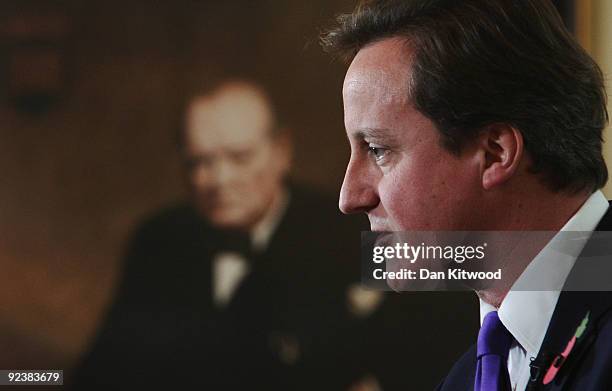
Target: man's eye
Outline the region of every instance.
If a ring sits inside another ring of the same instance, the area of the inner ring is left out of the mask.
[[[193,157],[187,157],[184,162],[188,170],[194,170],[200,168],[204,168],[208,169],[212,164],[212,158],[207,156],[195,156]]]
[[[374,157],[374,158],[377,162],[381,162],[387,154],[388,150],[384,148],[376,146],[370,144],[369,146],[368,144],[368,153]]]

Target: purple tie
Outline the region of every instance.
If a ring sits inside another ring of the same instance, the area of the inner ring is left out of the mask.
[[[477,365],[474,391],[495,391],[510,390],[510,385],[509,376],[507,368],[507,361],[510,347],[513,340],[512,336],[499,319],[497,311],[492,311],[485,316],[483,323],[479,332],[477,346]]]

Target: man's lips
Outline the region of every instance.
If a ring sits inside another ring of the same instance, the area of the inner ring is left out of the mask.
[[[382,221],[378,219],[374,219],[370,218],[370,230],[373,232],[380,232],[393,231],[387,227]]]
[[[381,216],[375,214],[373,210],[366,214],[370,223],[370,230],[373,232],[379,232],[394,231],[389,225],[387,219]]]
[[[222,209],[235,207],[245,203],[245,200],[239,197],[233,196],[227,196],[212,194],[203,194],[198,197],[201,202],[211,208],[222,208]]]

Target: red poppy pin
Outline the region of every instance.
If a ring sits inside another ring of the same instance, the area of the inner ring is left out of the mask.
[[[576,330],[573,336],[567,344],[563,352],[556,356],[551,365],[548,369],[545,375],[543,380],[543,384],[546,385],[552,382],[574,347],[576,342],[582,335],[586,329],[589,320],[590,310],[585,316]]]

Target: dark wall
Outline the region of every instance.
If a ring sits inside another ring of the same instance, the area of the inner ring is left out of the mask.
[[[141,0],[5,1],[0,4],[1,51],[0,132],[0,251],[0,346],[8,347],[12,355],[0,355],[0,367],[69,367],[82,351],[111,295],[122,245],[136,221],[155,208],[184,195],[179,162],[173,142],[184,94],[214,78],[237,73],[259,78],[268,85],[287,123],[293,127],[296,145],[294,178],[337,193],[348,154],[343,132],[340,90],[344,67],[322,53],[317,42],[318,31],[339,11],[351,8],[352,1],[331,0],[193,1],[181,0],[154,2]],[[54,90],[53,102],[36,113],[14,99],[9,64],[20,41],[5,31],[16,19],[35,25],[49,15],[60,15],[67,30],[53,46],[61,55],[63,76],[61,87]]]

